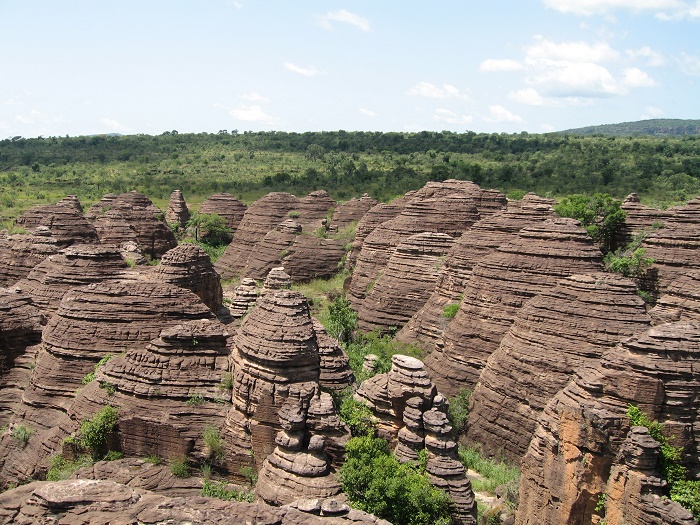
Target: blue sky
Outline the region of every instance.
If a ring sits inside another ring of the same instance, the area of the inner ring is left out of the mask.
[[[544,132],[583,126],[655,118],[700,118],[700,0],[492,0],[484,3],[465,0],[376,0],[372,1],[296,0],[0,0],[0,138],[120,133],[215,132],[224,129],[302,131],[335,130],[408,131]]]

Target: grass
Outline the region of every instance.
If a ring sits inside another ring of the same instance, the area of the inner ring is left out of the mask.
[[[520,472],[518,468],[501,460],[496,460],[489,458],[484,458],[476,447],[468,447],[464,448],[460,447],[459,452],[459,459],[467,469],[473,470],[479,473],[484,479],[472,479],[472,485],[473,489],[478,492],[494,493],[496,488],[511,483],[518,483]]]
[[[333,277],[329,279],[316,279],[306,283],[302,283],[292,284],[291,289],[301,292],[308,300],[312,316],[317,317],[323,324],[328,315],[328,306],[333,300],[343,294],[343,286],[344,282],[349,275],[349,272],[341,271]]]
[[[183,456],[175,459],[171,461],[170,468],[171,473],[175,476],[179,478],[186,478],[190,476],[190,470],[188,461],[187,457]]]
[[[252,503],[254,500],[254,494],[250,492],[230,487],[226,481],[215,482],[205,478],[200,494],[201,496],[212,497],[227,501],[236,501]]]
[[[46,478],[47,481],[58,481],[70,478],[74,472],[80,468],[91,465],[93,462],[89,455],[80,456],[76,461],[68,461],[61,455],[55,455],[50,458],[50,466]]]
[[[144,461],[150,464],[155,465],[161,465],[163,461],[158,455],[154,454],[150,454],[144,458]]]
[[[205,446],[208,450],[208,456],[211,458],[220,458],[224,456],[223,441],[219,435],[219,431],[215,427],[209,426],[205,426],[202,435],[203,441]]]
[[[31,429],[22,425],[18,425],[13,428],[11,432],[11,436],[21,444],[22,448],[26,447],[29,440],[34,432],[33,429]]]
[[[192,393],[194,394],[191,394],[186,402],[187,406],[198,406],[206,402],[206,400],[203,395],[196,393]]]

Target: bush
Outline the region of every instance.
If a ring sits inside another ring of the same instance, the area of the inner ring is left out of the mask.
[[[187,457],[180,457],[172,461],[170,466],[170,470],[173,475],[179,478],[186,478],[190,476],[190,470]]]
[[[448,411],[448,418],[452,427],[458,436],[466,430],[469,412],[469,404],[471,396],[471,391],[463,387],[454,398],[450,399]]]
[[[115,356],[110,353],[108,353],[94,365],[93,372],[88,373],[87,375],[83,377],[81,382],[84,386],[89,383],[95,379],[95,375],[97,371],[100,367],[106,363]]]
[[[450,304],[445,306],[443,310],[443,317],[447,319],[451,319],[455,317],[460,305],[457,303],[453,304]]]
[[[618,230],[624,223],[627,213],[621,209],[621,203],[608,194],[597,193],[592,195],[575,194],[563,199],[554,209],[556,213],[562,217],[569,217],[577,219],[593,239],[600,245],[602,250],[606,252],[614,250],[615,238]]]
[[[150,464],[154,465],[158,465],[162,464],[162,460],[158,455],[154,454],[150,454],[144,458],[144,461]]]
[[[258,478],[258,474],[254,467],[249,465],[240,468],[239,472],[243,477],[247,479],[251,486],[255,486],[257,482]]]
[[[350,428],[352,436],[359,436],[374,435],[377,421],[371,410],[368,406],[349,395],[342,400],[339,413],[340,417]]]
[[[70,478],[75,471],[81,468],[92,464],[91,458],[88,456],[81,456],[76,461],[70,462],[65,459],[62,455],[58,455],[50,457],[50,466],[46,476],[46,481],[58,481]]]
[[[640,246],[646,237],[646,231],[635,237],[628,245],[613,252],[609,252],[604,258],[604,262],[607,269],[612,272],[619,273],[624,276],[638,279],[644,277],[647,271],[655,262],[653,258],[646,257],[646,250]]]
[[[109,435],[113,432],[116,426],[118,417],[117,408],[108,405],[99,411],[91,418],[82,422],[79,433],[82,445],[89,450],[94,460],[102,459],[107,451],[107,442]]]
[[[346,446],[347,460],[340,469],[339,477],[343,490],[355,507],[397,524],[410,525],[426,525],[449,524],[451,500],[448,495],[432,486],[426,477],[410,464],[401,464],[390,452],[387,442],[383,439],[365,436],[351,438]]]
[[[328,305],[328,313],[326,317],[326,328],[329,334],[341,342],[347,342],[351,341],[353,332],[357,327],[357,314],[350,306],[349,302],[343,297],[338,297],[333,302]]]
[[[26,447],[29,440],[33,433],[33,430],[27,427],[20,425],[13,427],[11,432],[11,436],[15,439],[21,444],[22,448]]]
[[[192,393],[194,394],[191,394],[186,402],[187,406],[197,406],[202,404],[206,401],[204,397],[200,394],[196,393]]]
[[[208,449],[208,457],[215,459],[220,458],[224,455],[223,442],[217,429],[211,426],[205,426],[202,436],[205,447]]]
[[[362,370],[365,356],[372,354],[377,355],[378,357],[374,374],[386,373],[391,369],[392,364],[391,359],[393,355],[398,354],[408,355],[412,357],[421,358],[423,353],[422,350],[415,346],[395,341],[389,336],[380,336],[375,332],[368,334],[361,334],[357,337],[355,342],[346,345],[345,349],[348,355],[350,365],[354,372],[357,381],[360,382],[373,374],[368,374]]]
[[[213,497],[227,501],[236,501],[253,503],[254,499],[254,494],[250,492],[238,490],[232,487],[230,489],[228,485],[225,481],[218,482],[214,482],[208,479],[205,479],[199,495],[206,497]]]

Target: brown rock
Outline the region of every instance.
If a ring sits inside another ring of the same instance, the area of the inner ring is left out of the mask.
[[[471,397],[471,406],[467,436],[470,440],[481,443],[483,453],[490,456],[502,455],[516,462],[525,453],[540,414],[551,398],[566,385],[576,370],[597,363],[604,351],[630,336],[648,330],[650,320],[645,311],[645,303],[636,295],[636,285],[631,281],[614,274],[602,273],[576,275],[560,280],[558,284],[529,300],[517,314],[513,323],[497,349],[489,358]]]
[[[320,361],[319,383],[321,387],[328,390],[339,391],[353,384],[355,380],[353,372],[349,364],[349,358],[338,342],[328,334],[323,325],[317,320],[312,318],[313,326],[316,336]]]
[[[289,289],[291,286],[291,278],[285,271],[284,267],[276,267],[271,270],[265,280],[261,295],[263,295],[271,290]]]
[[[16,224],[32,232],[39,226],[44,226],[48,228],[52,236],[56,238],[61,245],[66,246],[77,243],[86,244],[98,244],[100,240],[94,227],[83,217],[81,204],[73,199],[65,199],[52,206],[39,206],[27,211],[16,220]]]
[[[325,190],[318,190],[312,192],[305,197],[299,199],[295,209],[299,215],[296,220],[302,225],[304,232],[310,233],[322,227],[322,220],[332,216],[336,203]]]
[[[354,266],[361,250],[365,239],[373,230],[383,223],[395,218],[411,198],[404,197],[396,200],[390,204],[380,203],[371,208],[362,218],[359,222],[355,232],[355,237],[353,241],[352,249],[348,255],[348,265]]]
[[[553,216],[553,212],[551,199],[544,199],[529,193],[520,201],[509,201],[507,209],[478,221],[457,240],[447,254],[444,263],[439,272],[437,283],[431,295],[425,304],[398,333],[396,339],[402,342],[416,344],[428,350],[433,347],[449,322],[445,315],[445,306],[461,303],[462,294],[471,276],[472,268],[501,245],[515,237],[522,228],[541,222]]]
[[[117,194],[109,193],[104,195],[101,199],[92,206],[85,212],[85,216],[89,221],[93,222],[111,208],[112,204],[117,197]]]
[[[242,272],[246,277],[256,279],[263,279],[267,276],[271,269],[276,267],[281,266],[282,260],[288,252],[296,237],[301,234],[302,228],[300,224],[291,219],[286,219],[278,225],[273,230],[269,231],[250,254],[247,259],[246,265]]]
[[[369,210],[379,203],[366,193],[360,198],[353,198],[337,207],[333,215],[332,224],[340,230],[349,226],[353,223],[359,222]]]
[[[652,319],[652,324],[662,324],[668,322],[673,322],[682,320],[691,321],[700,321],[700,270],[691,270],[676,279],[669,284],[665,292],[659,299],[654,307],[649,313]]]
[[[239,286],[235,288],[234,294],[227,298],[230,300],[230,304],[228,305],[230,314],[234,319],[239,319],[245,316],[248,312],[256,303],[258,296],[257,282],[253,279],[247,278],[243,278]]]
[[[643,205],[640,201],[636,193],[630,193],[620,206],[626,213],[625,223],[620,232],[619,246],[623,246],[630,242],[633,237],[643,232],[651,231],[653,227],[662,225],[672,215],[666,210],[662,210]]]
[[[245,204],[240,201],[234,196],[228,193],[219,193],[210,196],[207,200],[203,202],[199,209],[199,213],[204,214],[216,214],[220,216],[226,221],[226,224],[234,233],[237,229],[239,224],[243,218],[247,208]]]
[[[474,268],[459,310],[442,335],[434,350],[425,358],[426,368],[442,393],[453,396],[462,388],[473,389],[488,358],[497,348],[519,310],[527,299],[555,286],[558,279],[574,274],[602,270],[602,254],[579,223],[573,219],[553,219],[522,229],[516,239],[503,245],[486,257]]]
[[[342,245],[334,239],[319,237],[313,234],[309,235],[304,234],[295,237],[292,244],[287,249],[281,261],[293,282],[307,282],[314,279],[327,279],[338,273],[345,253]]]
[[[165,216],[165,219],[168,224],[175,225],[181,229],[185,228],[186,224],[190,217],[190,213],[181,191],[182,190],[173,190],[170,197],[169,202],[168,209]]]
[[[48,228],[43,226],[38,226],[32,234],[17,234],[0,239],[0,286],[7,287],[12,285],[29,274],[33,268],[51,254],[57,253],[64,247],[58,238],[52,236]]]
[[[389,259],[386,268],[364,300],[358,314],[358,327],[365,332],[378,331],[385,334],[401,327],[421,308],[432,292],[438,277],[438,273],[446,254],[453,245],[454,239],[446,234],[425,232],[410,236],[398,245]]]
[[[630,428],[626,414],[628,404],[633,404],[655,420],[663,424],[666,434],[673,437],[673,444],[684,448],[683,461],[693,475],[698,469],[697,409],[691,400],[696,398],[700,383],[694,364],[700,354],[700,324],[679,322],[657,326],[641,335],[630,338],[604,354],[597,366],[580,369],[569,384],[552,399],[543,412],[522,465],[517,523],[557,524],[562,523],[590,523],[598,495],[605,492],[614,459],[620,450]]]

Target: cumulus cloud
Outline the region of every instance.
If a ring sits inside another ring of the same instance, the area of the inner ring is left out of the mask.
[[[256,122],[261,124],[272,125],[278,123],[278,119],[269,115],[258,105],[243,105],[230,110],[229,113],[234,119],[249,122]]]
[[[365,108],[360,108],[359,111],[361,114],[370,117],[375,117],[379,115],[373,111],[370,110]]]
[[[506,59],[487,59],[482,62],[479,67],[480,70],[486,72],[500,72],[519,71],[525,69],[525,66],[516,60]]]
[[[541,106],[545,105],[545,99],[540,95],[538,91],[533,88],[525,88],[527,89],[517,90],[510,93],[510,98],[513,100],[523,104],[534,106]]]
[[[332,22],[339,22],[351,25],[359,29],[364,32],[369,32],[371,29],[369,21],[365,18],[359,15],[350,12],[344,9],[342,9],[337,11],[329,12],[318,17],[320,25],[327,29],[332,29],[333,25]]]
[[[589,43],[580,41],[574,42],[554,42],[537,35],[535,44],[527,48],[526,55],[526,61],[533,62],[539,60],[565,61],[580,62],[608,62],[613,61],[619,58],[619,53],[604,42]]]
[[[420,82],[408,90],[408,95],[428,98],[441,99],[455,98],[466,99],[468,95],[460,93],[458,87],[448,84],[443,84],[441,87],[428,82]]]
[[[660,53],[653,50],[648,46],[643,47],[635,50],[627,50],[626,52],[627,56],[634,60],[644,60],[646,65],[652,67],[660,67],[666,65],[666,58]]]
[[[488,122],[501,123],[505,122],[510,123],[514,123],[523,122],[522,117],[514,114],[502,106],[500,105],[489,106],[490,116],[482,118]]]
[[[473,117],[469,115],[460,115],[448,109],[441,108],[436,110],[433,116],[433,120],[439,123],[453,125],[460,125],[469,124],[473,122]]]
[[[570,13],[583,16],[605,15],[618,10],[626,10],[636,12],[653,12],[658,18],[667,19],[686,17],[700,17],[700,8],[695,0],[543,0],[544,5],[562,13]]]
[[[250,93],[243,94],[240,98],[249,102],[253,102],[262,103],[270,102],[270,99],[256,92],[248,92]]]
[[[548,61],[538,65],[537,72],[528,79],[530,83],[539,87],[541,91],[550,96],[567,97],[603,97],[622,93],[624,91],[606,67],[590,62]]]
[[[655,81],[645,72],[635,67],[626,68],[623,73],[623,84],[627,87],[631,88],[644,87],[653,87],[657,85]]]
[[[99,120],[102,125],[115,132],[124,133],[128,133],[132,131],[129,127],[121,123],[114,119],[110,118],[103,118]]]
[[[321,73],[317,68],[313,66],[305,67],[299,66],[289,62],[284,63],[284,68],[288,71],[304,76],[311,77],[317,76]]]

